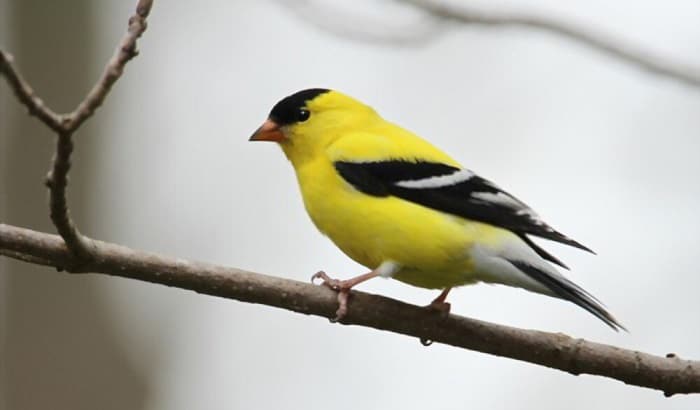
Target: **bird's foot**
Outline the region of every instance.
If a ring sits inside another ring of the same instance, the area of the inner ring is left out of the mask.
[[[445,301],[451,289],[451,286],[442,291],[440,295],[430,303],[427,307],[429,309],[438,312],[443,317],[449,316],[451,308],[451,304]]]
[[[358,284],[375,277],[379,275],[378,271],[374,270],[372,271],[347,280],[341,280],[330,278],[325,272],[321,271],[314,274],[311,279],[312,284],[316,279],[320,279],[324,282],[320,283],[338,292],[337,298],[339,306],[336,312],[336,317],[330,320],[333,322],[338,322],[347,314],[348,308],[348,301],[351,288]]]
[[[314,284],[317,279],[322,279],[321,285],[328,287],[333,290],[339,291],[341,289],[343,281],[329,277],[324,271],[317,271],[311,278],[311,283]]]
[[[325,286],[333,290],[338,292],[337,298],[339,305],[338,309],[337,309],[335,318],[329,319],[333,322],[339,322],[347,313],[347,306],[350,290],[355,283],[351,280],[342,280],[331,278],[323,271],[319,271],[312,276],[311,281],[314,284],[316,279],[322,279],[321,285]]]
[[[429,309],[438,313],[442,316],[447,317],[450,313],[451,309],[451,305],[449,302],[439,301],[433,301],[429,305],[425,306]]]

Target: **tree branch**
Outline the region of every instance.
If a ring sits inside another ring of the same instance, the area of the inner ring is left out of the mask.
[[[27,107],[29,115],[35,116],[52,130],[58,132],[62,131],[63,128],[61,116],[53,111],[37,96],[32,88],[20,74],[13,64],[14,58],[10,54],[0,50],[0,72],[20,102]]]
[[[575,375],[586,374],[605,376],[633,385],[662,390],[666,395],[700,392],[700,362],[685,360],[675,357],[661,357],[570,337],[566,335],[514,328],[453,315],[445,318],[431,310],[397,301],[386,297],[353,291],[349,312],[341,323],[374,328],[481,352],[520,360],[568,372]],[[271,306],[309,315],[334,318],[337,307],[336,293],[324,287],[210,264],[165,257],[95,240],[93,258],[81,267],[81,272],[93,272],[134,279],[176,287],[210,295]],[[0,224],[0,253],[13,258],[54,267],[72,266],[72,255],[58,236]]]
[[[136,12],[129,20],[127,33],[124,36],[117,47],[113,56],[107,64],[100,78],[84,99],[73,112],[66,116],[65,129],[72,132],[78,129],[86,119],[93,115],[95,111],[102,103],[116,81],[120,78],[127,63],[139,54],[136,48],[136,43],[138,39],[145,31],[147,27],[146,19],[148,16],[152,7],[153,0],[139,0],[136,7]]]
[[[50,170],[46,178],[46,184],[50,191],[50,217],[58,232],[65,241],[68,247],[81,261],[91,257],[90,239],[81,234],[71,217],[67,203],[68,172],[71,166],[71,155],[74,149],[72,138],[75,132],[101,105],[114,84],[122,74],[126,63],[137,55],[136,42],[147,28],[146,19],[152,7],[153,0],[138,0],[135,13],[129,20],[127,32],[119,43],[113,56],[107,64],[100,78],[76,109],[70,113],[61,115],[57,114],[45,105],[19,73],[12,63],[12,56],[0,50],[0,72],[5,78],[17,97],[28,109],[30,114],[34,115],[50,128],[57,133],[56,149]]]
[[[84,259],[90,257],[90,249],[88,245],[90,240],[80,233],[72,219],[68,206],[66,193],[68,182],[68,173],[71,167],[71,156],[73,149],[72,133],[68,131],[59,131],[56,143],[56,149],[52,161],[52,167],[46,178],[46,185],[49,189],[49,202],[50,218],[57,230],[59,234],[65,241],[68,248],[77,256]]]
[[[493,12],[453,5],[443,1],[427,0],[399,0],[405,3],[411,5],[436,17],[454,21],[465,24],[472,24],[507,27],[511,26],[529,28],[551,33],[572,40],[615,58],[619,59],[655,74],[668,77],[694,87],[700,87],[700,67],[694,67],[677,62],[672,62],[644,51],[632,45],[606,34],[600,34],[572,23],[542,16],[521,13]]]
[[[446,27],[440,21],[429,14],[422,15],[420,19],[407,23],[396,23],[393,19],[381,18],[372,19],[366,13],[356,14],[344,9],[340,10],[338,6],[342,3],[336,2],[301,0],[292,1],[286,0],[277,0],[276,3],[290,12],[296,17],[321,30],[336,37],[374,45],[381,44],[394,47],[412,47],[429,43],[433,41],[446,31]]]

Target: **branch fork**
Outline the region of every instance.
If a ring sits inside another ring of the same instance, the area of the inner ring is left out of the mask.
[[[14,57],[0,50],[0,73],[4,76],[20,102],[26,106],[30,115],[35,116],[57,134],[56,148],[51,167],[44,181],[50,192],[50,218],[66,245],[72,256],[69,265],[63,268],[70,271],[77,271],[92,258],[93,250],[89,238],[81,234],[71,216],[67,202],[68,173],[71,167],[71,156],[74,149],[73,135],[80,127],[101,105],[108,94],[112,86],[122,75],[125,65],[138,54],[136,47],[138,39],[147,29],[146,19],[152,7],[153,0],[139,0],[135,13],[129,20],[127,32],[117,47],[115,53],[106,66],[100,78],[80,104],[72,112],[65,114],[57,114],[40,99],[28,83],[19,73],[13,63]]]

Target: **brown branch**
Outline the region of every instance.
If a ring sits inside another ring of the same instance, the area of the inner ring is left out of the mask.
[[[499,356],[511,358],[561,370],[573,374],[591,374],[613,378],[629,384],[663,391],[666,395],[700,392],[700,362],[685,360],[675,357],[662,357],[574,338],[561,334],[513,328],[454,315],[444,318],[430,310],[381,296],[353,291],[349,312],[341,323],[369,327]],[[333,318],[337,307],[337,300],[334,292],[324,287],[245,271],[237,269],[157,255],[99,241],[94,241],[93,258],[81,267],[81,272],[101,273],[186,289],[205,294],[276,307],[304,314]],[[73,257],[60,237],[16,227],[0,224],[0,253],[13,258],[56,267],[71,266]]]
[[[71,155],[73,151],[73,134],[101,105],[114,84],[122,74],[126,63],[137,55],[136,42],[147,28],[146,19],[152,7],[153,0],[138,0],[135,13],[129,20],[127,32],[119,43],[113,56],[107,64],[101,76],[87,95],[71,113],[58,115],[42,102],[12,64],[12,56],[0,50],[0,72],[5,78],[17,97],[28,109],[30,114],[36,116],[46,125],[57,133],[56,149],[50,170],[46,178],[46,184],[50,191],[50,217],[58,232],[65,241],[68,247],[81,261],[91,256],[90,240],[80,233],[71,217],[67,202],[68,173],[71,166]]]
[[[136,12],[129,20],[127,32],[118,45],[113,56],[107,64],[100,78],[84,99],[73,112],[66,116],[67,120],[64,128],[68,131],[74,131],[79,128],[86,119],[93,115],[95,111],[102,103],[114,84],[122,75],[125,65],[138,54],[136,47],[136,43],[138,39],[145,31],[147,27],[146,19],[152,7],[153,0],[139,0],[136,7]]]
[[[13,63],[14,59],[12,55],[0,50],[0,73],[6,80],[8,84],[20,102],[25,105],[30,115],[35,116],[51,129],[54,131],[59,132],[63,130],[62,119],[60,115],[56,113],[47,106],[44,103],[35,93],[35,92],[15,67]]]
[[[153,0],[139,0],[136,7],[136,12],[129,20],[127,32],[117,47],[115,53],[106,66],[101,76],[87,95],[71,113],[61,115],[56,113],[41,100],[15,67],[13,63],[13,58],[10,54],[0,50],[0,71],[21,103],[26,106],[30,114],[36,116],[46,125],[57,133],[73,133],[91,116],[102,103],[114,84],[122,74],[126,63],[138,55],[136,44],[137,40],[145,31],[147,27],[146,19],[152,7]]]
[[[622,60],[652,73],[668,77],[694,87],[700,87],[700,67],[694,67],[677,62],[668,61],[624,42],[609,35],[597,33],[591,30],[580,27],[570,22],[563,22],[553,18],[522,13],[492,12],[450,4],[444,1],[424,0],[400,0],[436,17],[467,24],[472,24],[507,27],[512,26],[529,28],[551,33],[573,40],[612,57]]]
[[[72,219],[68,208],[66,191],[68,183],[68,173],[71,167],[71,155],[73,150],[72,133],[65,131],[60,131],[56,143],[56,149],[52,161],[52,168],[49,172],[46,179],[46,184],[50,191],[49,202],[50,217],[59,234],[65,241],[68,248],[78,257],[82,259],[90,257],[89,239],[80,233]]]
[[[438,20],[429,15],[424,15],[419,19],[406,23],[396,23],[391,19],[372,20],[365,14],[355,14],[338,7],[341,3],[337,2],[324,2],[304,0],[291,1],[287,0],[278,0],[276,3],[298,18],[315,27],[329,34],[339,38],[377,45],[385,45],[393,47],[414,47],[432,42],[445,31],[446,27]]]

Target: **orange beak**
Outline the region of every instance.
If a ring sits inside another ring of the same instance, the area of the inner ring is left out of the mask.
[[[263,141],[282,142],[286,140],[284,133],[280,130],[280,126],[276,123],[270,119],[267,119],[252,135],[249,139],[249,141]]]

